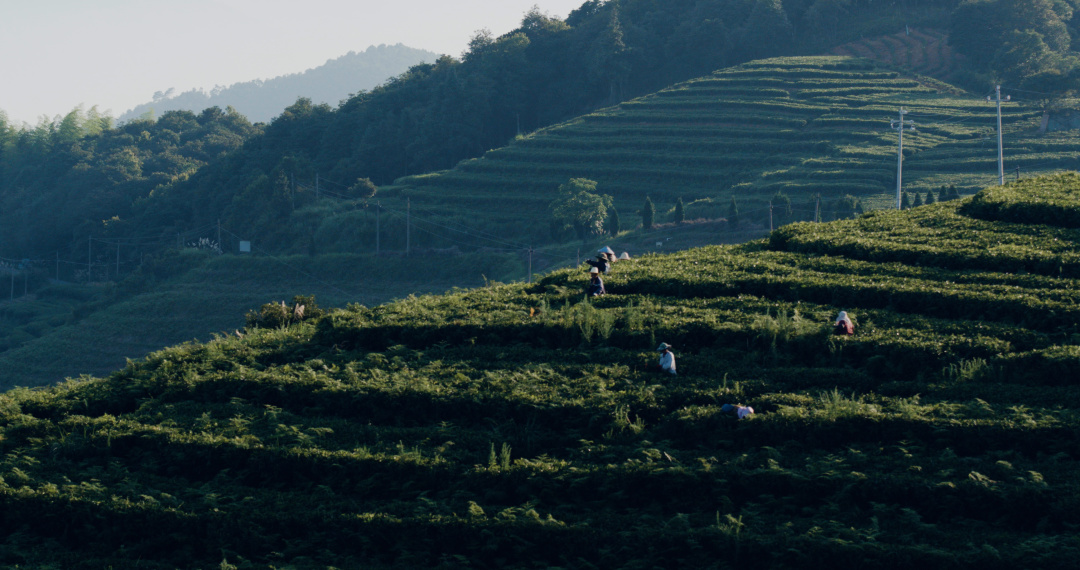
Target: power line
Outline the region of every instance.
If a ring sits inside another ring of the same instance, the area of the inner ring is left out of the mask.
[[[331,288],[341,293],[351,297],[359,297],[359,295],[346,291],[335,285],[326,282],[313,275],[302,270],[264,250],[253,245],[252,248],[258,251],[262,254],[287,267],[321,284]],[[222,227],[222,231],[226,232],[239,240],[244,240],[239,236],[226,228]]]

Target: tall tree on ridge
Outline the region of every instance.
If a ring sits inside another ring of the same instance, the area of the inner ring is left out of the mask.
[[[642,227],[646,230],[652,229],[654,225],[655,215],[655,208],[649,196],[646,196],[645,202],[641,211],[642,219]]]

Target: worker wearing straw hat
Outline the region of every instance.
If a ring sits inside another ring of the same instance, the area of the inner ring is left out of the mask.
[[[591,278],[586,292],[588,296],[600,296],[606,294],[606,291],[598,268],[592,267],[589,272]]]
[[[672,346],[666,343],[661,343],[657,349],[660,353],[659,367],[662,371],[667,372],[673,375],[676,375],[676,366],[674,354],[671,351]]]

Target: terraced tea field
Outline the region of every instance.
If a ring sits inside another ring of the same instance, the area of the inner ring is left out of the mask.
[[[529,284],[499,285],[366,307],[355,305],[312,320],[162,350],[105,378],[75,381],[48,390],[16,390],[0,396],[0,566],[96,568],[110,567],[619,568],[683,567],[1072,568],[1080,553],[1080,488],[1076,474],[1080,453],[1080,299],[1075,199],[1080,177],[1072,174],[993,189],[978,197],[831,223],[790,225],[767,239],[739,246],[715,246],[618,262],[606,279],[609,295],[585,299],[581,269],[557,270]],[[651,370],[660,341],[676,346],[678,377]],[[830,323],[841,308],[857,321],[853,337],[832,336]],[[742,421],[721,412],[725,403],[752,405],[756,413]],[[1033,212],[1059,225],[1032,223]]]
[[[822,218],[829,219],[832,201],[850,193],[873,209],[894,205],[897,133],[888,126],[903,106],[917,125],[916,133],[905,133],[904,188],[921,193],[951,184],[968,194],[997,181],[996,109],[981,96],[957,95],[958,90],[929,79],[901,74],[863,58],[828,56],[764,60],[733,67],[524,136],[508,146],[464,162],[451,171],[403,178],[385,192],[388,202],[407,197],[452,222],[484,223],[487,231],[529,243],[542,243],[549,238],[549,205],[559,185],[576,176],[597,180],[599,192],[612,195],[625,227],[641,222],[637,212],[649,195],[663,214],[680,196],[687,204],[687,218],[723,216],[732,196],[738,200],[742,218],[768,228],[768,200],[779,191],[790,197],[797,219],[812,219],[815,195],[822,196]],[[1020,166],[1024,176],[1079,167],[1075,150],[1080,137],[1076,132],[1036,136],[1041,111],[1018,104],[1008,104],[1004,110],[1006,169]]]
[[[961,56],[955,54],[949,45],[947,33],[936,29],[912,29],[893,34],[874,38],[868,38],[842,45],[830,50],[835,55],[860,57],[870,59],[910,70],[916,73],[949,82],[959,69]]]

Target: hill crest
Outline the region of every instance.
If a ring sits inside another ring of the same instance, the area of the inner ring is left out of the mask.
[[[253,122],[268,123],[301,97],[309,98],[314,104],[327,104],[336,107],[338,103],[357,93],[370,90],[389,79],[407,71],[411,66],[424,62],[433,62],[439,58],[439,54],[398,44],[392,45],[381,44],[359,52],[352,52],[326,61],[323,65],[300,72],[269,78],[237,83],[227,86],[215,86],[212,90],[194,89],[173,95],[173,89],[156,94],[154,101],[136,106],[121,115],[118,121],[127,121],[152,113],[155,117],[176,109],[197,112],[210,107],[232,107]]]

